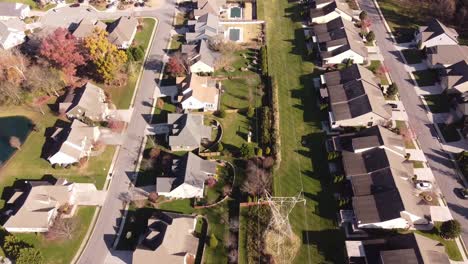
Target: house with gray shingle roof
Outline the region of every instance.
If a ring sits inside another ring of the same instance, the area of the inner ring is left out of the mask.
[[[359,65],[354,64],[350,67],[344,69],[340,71],[325,73],[321,78],[327,92],[322,94],[328,102],[330,107],[329,118],[331,127],[335,129],[340,127],[359,126],[371,126],[384,123],[391,119],[391,110],[385,100],[381,90],[378,86],[373,75],[370,71]]]
[[[204,125],[203,118],[205,117],[202,115],[190,114],[176,114],[168,114],[168,124],[171,129],[169,136],[169,145],[172,151],[191,151],[200,147],[202,139],[210,139],[211,135],[212,127]]]
[[[458,45],[436,45],[438,46],[433,46],[426,49],[427,58],[426,60],[429,67],[434,68],[441,68],[448,67],[463,60],[468,60],[468,46]]]
[[[444,69],[441,75],[441,86],[449,93],[463,93],[468,92],[468,60],[462,60]]]
[[[25,31],[26,27],[25,23],[18,18],[14,18],[4,21],[0,20],[0,48],[4,49],[6,50],[19,45],[25,41],[26,36]]]
[[[98,140],[100,135],[100,131],[98,127],[91,127],[76,119],[74,119],[71,125],[65,128],[57,128],[51,137],[54,142],[54,147],[51,151],[53,154],[48,157],[49,162],[52,164],[67,165],[79,162],[83,158],[88,157],[91,153],[93,146]]]
[[[215,37],[220,33],[219,17],[210,13],[208,13],[202,16],[201,16],[196,20],[191,20],[188,22],[189,28],[189,32],[186,33],[186,39],[187,43],[197,42],[203,39],[207,39]]]
[[[452,28],[446,26],[437,19],[433,18],[428,22],[426,26],[420,26],[419,29],[415,33],[415,40],[418,45],[420,49],[427,48],[439,45],[458,45],[458,33]]]
[[[88,17],[82,19],[78,25],[73,31],[72,35],[76,37],[77,38],[84,38],[89,36],[93,33],[96,28],[103,30],[106,30],[107,26],[105,23],[99,20],[95,20]]]
[[[208,178],[216,174],[216,162],[205,160],[190,152],[179,159],[173,160],[172,173],[169,177],[158,177],[156,180],[156,192],[160,195],[173,198],[203,198],[205,183]]]
[[[220,14],[222,6],[226,4],[226,0],[199,0],[195,3],[197,3],[197,8],[193,10],[193,12],[195,19],[196,19],[209,13],[217,16]]]
[[[82,87],[75,89],[69,91],[64,101],[59,104],[59,111],[62,113],[66,113],[67,117],[71,119],[75,118],[82,119],[86,118],[93,121],[102,121],[107,119],[110,112],[108,104],[106,101],[106,96],[103,90],[99,87],[89,82]]]
[[[134,17],[121,17],[107,27],[109,32],[108,39],[111,43],[115,44],[118,48],[122,49],[126,49],[130,47],[133,41],[137,31],[138,23],[138,19]]]
[[[23,19],[29,16],[30,9],[29,5],[21,4],[22,3],[6,2],[0,2],[0,20],[7,20],[11,18],[18,18]]]
[[[318,24],[327,23],[335,19],[340,17],[349,21],[353,21],[354,12],[351,10],[346,2],[341,0],[332,0],[330,1],[322,1],[317,3],[311,7],[309,11],[310,23],[313,24]]]
[[[213,73],[215,69],[215,62],[217,57],[217,53],[213,51],[209,48],[208,41],[203,39],[198,46],[198,51],[190,56],[188,58],[190,64],[190,73]]]

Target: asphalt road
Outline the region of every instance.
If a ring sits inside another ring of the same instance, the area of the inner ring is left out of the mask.
[[[131,178],[135,176],[135,169],[147,122],[152,110],[151,104],[156,85],[156,73],[160,72],[163,64],[162,60],[169,40],[172,27],[172,18],[174,14],[174,4],[167,2],[159,8],[151,11],[132,12],[133,15],[157,18],[159,22],[153,39],[153,43],[148,55],[148,59],[135,99],[134,109],[131,120],[129,123],[126,135],[115,163],[112,179],[105,202],[102,207],[93,232],[78,262],[82,264],[94,264],[103,263],[114,243],[124,209],[121,195],[127,191],[130,185]],[[104,13],[93,11],[87,11],[85,7],[71,8],[66,7],[47,14],[41,19],[42,23],[53,27],[79,21],[84,15],[104,19],[116,18],[122,15],[129,15],[129,12]]]
[[[386,30],[383,22],[372,0],[360,0],[361,9],[366,11],[372,23],[372,29],[376,36],[377,43],[384,58],[385,64],[388,69],[393,81],[398,85],[401,100],[407,112],[411,129],[416,134],[422,149],[426,156],[429,165],[436,179],[438,185],[444,196],[450,210],[454,218],[460,222],[463,228],[462,237],[465,242],[468,242],[468,200],[462,200],[454,193],[454,189],[463,187],[455,172],[454,167],[448,155],[444,152],[440,143],[437,138],[437,134],[433,125],[429,120],[421,100],[415,91],[413,82],[410,78],[400,54],[397,50],[392,40]]]

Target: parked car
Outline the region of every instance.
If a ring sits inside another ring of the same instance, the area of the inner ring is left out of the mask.
[[[397,109],[398,107],[398,105],[394,103],[389,103],[388,106],[389,104],[392,109]]]
[[[425,191],[428,190],[432,189],[432,184],[430,182],[426,182],[423,181],[416,183],[416,187],[417,189]]]
[[[80,7],[80,4],[78,3],[76,3],[69,6],[72,8]]]
[[[464,199],[468,199],[468,189],[466,188],[458,188],[457,191],[461,198]]]

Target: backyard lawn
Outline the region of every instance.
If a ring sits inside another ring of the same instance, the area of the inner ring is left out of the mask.
[[[424,98],[429,108],[432,113],[442,113],[449,112],[450,110],[450,101],[449,97],[445,94],[438,94],[436,95],[425,95]]]
[[[249,105],[257,107],[261,105],[261,95],[260,97],[261,90],[257,88],[261,81],[259,75],[252,75],[252,78],[244,78],[228,79],[223,81],[223,86],[224,92],[221,98],[221,107],[224,109],[246,109]]]
[[[295,233],[302,243],[294,263],[344,263],[344,237],[335,222],[337,210],[336,203],[332,197],[333,191],[330,185],[324,142],[325,138],[320,122],[324,117],[315,104],[316,96],[313,88],[313,78],[318,76],[312,63],[304,60],[307,56],[304,35],[301,28],[301,15],[302,7],[295,2],[276,0],[266,1],[262,0],[257,2],[260,18],[266,20],[266,29],[269,64],[269,72],[276,81],[279,95],[280,126],[281,142],[281,165],[274,177],[274,196],[294,196],[302,192],[307,201],[305,205],[297,204],[289,218]],[[301,141],[307,142],[307,146],[302,146]]]
[[[80,246],[83,239],[89,227],[96,208],[94,207],[79,207],[74,216],[77,218],[76,230],[74,231],[71,239],[61,239],[54,241],[45,240],[44,235],[32,233],[16,234],[14,235],[27,243],[32,245],[40,251],[44,257],[47,264],[65,264],[71,263],[71,261],[74,257],[76,252]]]
[[[421,63],[423,58],[423,55],[421,50],[415,49],[403,49],[402,52],[408,64],[414,64]]]
[[[438,74],[436,70],[428,69],[429,70],[414,71],[413,74],[415,78],[418,85],[418,86],[422,87],[423,86],[430,86],[435,84],[438,80]]]

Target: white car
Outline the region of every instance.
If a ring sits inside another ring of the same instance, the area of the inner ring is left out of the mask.
[[[427,190],[431,190],[432,188],[432,184],[429,182],[420,182],[416,183],[416,188],[420,190],[426,191]]]

